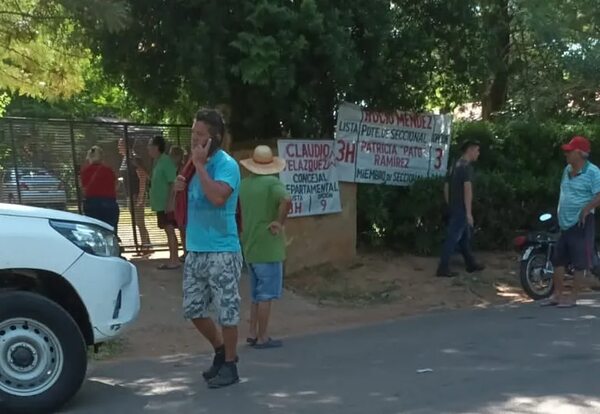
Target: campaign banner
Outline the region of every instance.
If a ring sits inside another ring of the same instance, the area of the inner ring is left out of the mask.
[[[296,217],[337,213],[341,212],[341,205],[338,179],[335,162],[335,146],[333,140],[278,140],[278,155],[286,162],[286,169],[280,173],[280,177],[292,199],[292,205],[289,217]]]
[[[389,113],[368,111],[352,104],[344,103],[338,107],[336,137],[336,158],[339,181],[404,186],[408,186],[418,179],[445,174],[447,170],[449,143],[451,131],[452,119],[450,115],[421,114],[398,111]]]

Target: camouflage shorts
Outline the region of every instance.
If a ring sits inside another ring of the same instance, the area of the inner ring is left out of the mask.
[[[193,319],[208,318],[214,315],[221,326],[235,326],[239,323],[240,315],[240,306],[239,283],[243,261],[241,253],[206,253],[188,252],[185,260],[183,280],[183,301],[184,315],[186,319]]]

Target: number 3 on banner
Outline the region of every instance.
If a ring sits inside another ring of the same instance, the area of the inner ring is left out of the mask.
[[[321,201],[322,211],[325,211],[327,207],[327,201],[326,199],[322,199]]]
[[[436,169],[440,169],[442,166],[442,161],[444,153],[444,150],[441,148],[436,148],[436,152],[434,168]]]

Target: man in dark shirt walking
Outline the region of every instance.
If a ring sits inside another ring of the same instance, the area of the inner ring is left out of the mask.
[[[437,272],[437,277],[455,277],[458,273],[451,272],[449,266],[450,258],[458,246],[465,260],[467,272],[471,273],[483,270],[484,266],[477,263],[471,251],[471,240],[474,223],[472,212],[473,189],[472,185],[473,177],[473,170],[472,163],[478,160],[480,153],[480,143],[473,141],[467,141],[461,146],[462,156],[453,166],[450,171],[444,187],[444,195],[449,211],[448,230]]]

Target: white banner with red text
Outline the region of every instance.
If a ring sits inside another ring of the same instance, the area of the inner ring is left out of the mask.
[[[447,174],[448,154],[452,123],[452,115],[421,114],[398,111],[389,113],[373,112],[352,104],[344,103],[337,109],[336,152],[337,173],[340,181],[401,186],[408,186],[418,179]]]
[[[337,213],[341,212],[341,205],[338,180],[335,162],[335,144],[333,140],[297,140],[278,140],[278,155],[286,162],[286,169],[280,173],[280,177],[292,199],[292,205],[289,217],[296,217]]]

